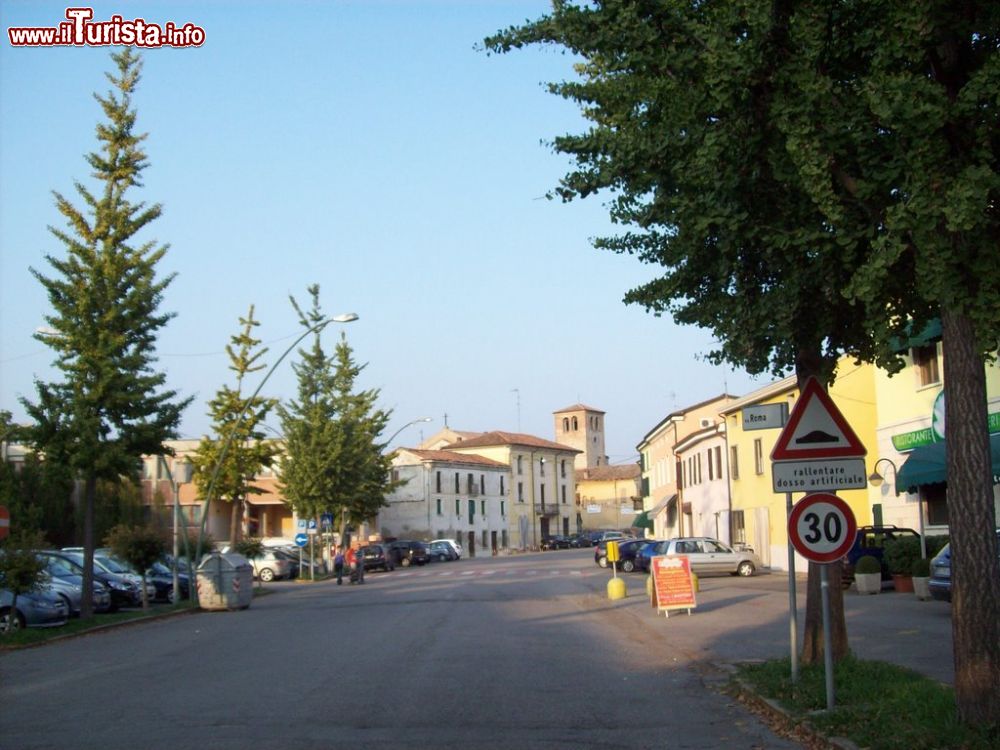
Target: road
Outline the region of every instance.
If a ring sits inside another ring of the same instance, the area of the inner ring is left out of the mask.
[[[246,611],[186,615],[65,640],[44,647],[0,654],[0,748],[284,748],[305,744],[312,747],[545,748],[791,748],[799,745],[773,735],[760,721],[711,686],[710,663],[781,656],[787,653],[786,579],[782,576],[704,578],[697,610],[691,615],[656,616],[643,595],[642,576],[626,576],[631,596],[613,603],[604,596],[609,573],[596,567],[587,549],[508,557],[466,560],[367,576],[365,586],[276,583]],[[862,634],[851,645],[864,656],[887,639],[887,625],[865,611],[891,610],[891,596],[849,598],[848,617]]]

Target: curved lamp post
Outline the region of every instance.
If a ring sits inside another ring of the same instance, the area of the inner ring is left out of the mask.
[[[238,414],[234,425],[221,450],[206,493],[206,501],[199,529],[198,541],[196,547],[196,554],[200,553],[202,545],[205,525],[213,498],[214,491],[224,460],[247,409],[280,364],[308,335],[322,331],[329,323],[348,323],[358,320],[359,316],[355,313],[347,313],[334,316],[323,320],[309,328],[303,333],[286,349],[269,369],[253,393],[246,401],[243,410]]]
[[[878,472],[879,465],[884,462],[892,468],[894,485],[897,477],[897,468],[895,464],[891,459],[883,457],[877,460],[873,467],[873,471],[868,477],[868,482],[874,487],[879,488],[886,479]],[[922,558],[927,558],[923,510],[923,503],[918,491],[918,523],[920,539],[921,553]],[[897,488],[893,486],[894,493],[897,497],[900,494]]]
[[[411,421],[405,424],[392,434],[385,444],[387,448],[399,434],[410,426],[420,423],[424,423],[434,421],[429,417],[422,417]]]

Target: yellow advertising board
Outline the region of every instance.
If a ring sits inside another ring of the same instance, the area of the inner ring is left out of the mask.
[[[689,560],[686,555],[653,556],[650,561],[653,584],[651,588],[651,604],[668,617],[671,610],[686,609],[689,615],[696,604],[696,591]]]

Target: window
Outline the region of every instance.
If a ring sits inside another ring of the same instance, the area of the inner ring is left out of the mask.
[[[711,482],[715,477],[714,472],[713,455],[710,447],[707,452],[708,477]]]
[[[142,478],[146,480],[150,480],[154,478],[153,467],[149,461],[142,461]],[[155,459],[156,463],[158,463],[158,459]]]
[[[501,496],[505,494],[504,477],[503,475],[500,475],[500,493],[499,493]]]
[[[516,463],[517,467],[517,472],[518,476],[523,474],[523,460],[522,462],[523,456],[518,454]]]
[[[454,476],[454,490],[457,495],[460,491],[460,476],[457,471]]]
[[[474,475],[470,472],[467,476],[467,494],[473,494],[475,491]]]
[[[543,505],[544,505],[545,501],[545,486],[543,483],[540,487],[540,500]]]
[[[438,516],[442,515],[442,501],[440,498],[436,499],[436,512]]]
[[[564,478],[566,477],[566,461],[564,458],[560,463],[560,467],[561,477]]]
[[[731,446],[730,451],[730,474],[733,480],[739,479],[739,473],[738,450],[737,446]]]
[[[471,499],[468,500],[469,522],[470,524],[474,522],[475,508],[475,501]]]
[[[481,515],[484,517],[486,516],[486,504],[485,500],[482,500],[480,506]]]
[[[576,416],[572,417],[572,428],[573,432],[578,430],[578,420]]]
[[[754,439],[754,450],[755,472],[758,476],[764,473],[763,448],[761,438]]]
[[[937,345],[934,343],[925,346],[913,348],[912,353],[914,365],[917,375],[918,388],[939,383],[940,381],[937,351]]]
[[[696,457],[696,483],[701,483],[702,479],[702,467],[701,454],[699,453]]]
[[[564,433],[569,431],[569,418],[567,417],[562,418],[563,429]]]
[[[566,485],[562,485],[561,488],[561,500],[562,504],[566,504]]]
[[[501,517],[505,517],[506,516],[505,509],[505,501],[501,500],[500,505],[500,511]]]
[[[398,482],[400,477],[398,468],[393,468],[391,474],[391,478],[393,482]],[[269,475],[273,472],[267,467],[265,470],[266,474],[264,475]]]
[[[482,473],[480,476],[480,492],[481,494],[485,494],[485,477]]]
[[[540,458],[540,476],[543,477],[545,476],[545,465],[546,461],[544,458]]]
[[[460,518],[461,516],[461,502],[459,498],[455,498],[455,512],[456,516]]]
[[[721,479],[723,478],[722,463],[721,457],[722,453],[721,446],[716,446],[714,449],[715,455],[715,459],[717,478]]]
[[[524,503],[523,482],[518,482],[517,489],[518,502]]]
[[[441,471],[436,471],[436,492],[440,493],[442,491],[441,489],[442,483],[441,478],[442,480],[442,475]]]

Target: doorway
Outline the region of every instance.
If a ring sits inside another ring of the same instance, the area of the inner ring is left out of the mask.
[[[467,542],[468,554],[470,558],[475,556],[475,532],[470,530],[467,534]]]

